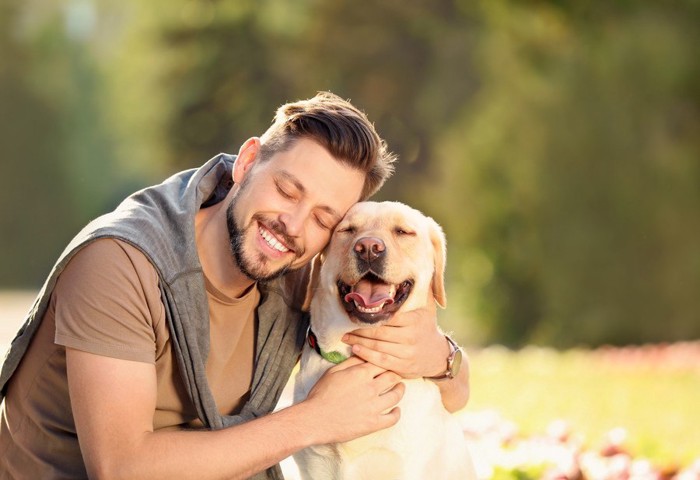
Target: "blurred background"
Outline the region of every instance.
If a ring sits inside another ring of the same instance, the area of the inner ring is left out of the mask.
[[[246,138],[263,133],[280,104],[330,90],[363,108],[400,159],[397,173],[375,198],[403,201],[424,211],[443,225],[448,239],[448,309],[440,314],[444,325],[468,345],[544,345],[562,348],[700,339],[700,3],[695,0],[668,1],[389,0],[378,2],[296,0],[215,1],[211,0],[0,0],[0,179],[0,289],[37,291],[66,242],[90,219],[115,207],[124,196],[184,168],[197,167],[219,152],[235,153]]]
[[[440,312],[440,322],[471,352],[472,394],[464,422],[484,479],[591,478],[700,478],[700,410],[700,105],[700,2],[696,0],[647,1],[529,0],[386,0],[379,2],[300,0],[0,0],[0,353],[10,342],[35,294],[68,240],[89,220],[114,208],[127,195],[183,169],[197,167],[220,152],[236,153],[242,141],[266,131],[278,106],[329,89],[363,109],[400,159],[397,172],[375,199],[404,201],[442,223],[448,239],[448,309]],[[660,466],[652,476],[629,476],[651,468],[621,453],[626,448]],[[601,466],[628,468],[625,475],[602,474]],[[681,476],[682,465],[696,465],[696,476]],[[595,455],[581,454],[581,434]],[[546,449],[537,432],[547,432]]]

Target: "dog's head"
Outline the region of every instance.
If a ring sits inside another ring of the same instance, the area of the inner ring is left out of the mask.
[[[446,304],[444,281],[445,255],[445,239],[443,231],[435,221],[412,208],[397,202],[361,202],[352,207],[337,227],[326,250],[315,259],[305,305],[308,309],[314,297],[324,297],[318,301],[334,303],[345,311],[352,322],[360,324],[373,324],[386,321],[401,308],[410,310],[424,306],[432,297],[443,309]]]

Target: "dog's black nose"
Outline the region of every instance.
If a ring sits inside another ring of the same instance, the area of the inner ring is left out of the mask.
[[[381,239],[374,237],[365,237],[358,239],[354,246],[354,250],[357,256],[362,260],[371,263],[378,258],[384,255],[386,248],[385,243]]]

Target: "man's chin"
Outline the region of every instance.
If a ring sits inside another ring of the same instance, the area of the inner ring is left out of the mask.
[[[279,271],[268,274],[261,274],[263,273],[255,274],[244,271],[243,272],[247,277],[256,282],[261,283],[267,283],[277,279],[285,275],[290,269],[284,269]]]
[[[253,281],[263,283],[272,281],[282,276],[291,270],[299,267],[294,267],[290,264],[282,267],[276,270],[271,270],[258,265],[253,266],[244,259],[239,258],[236,256],[236,262],[241,272]]]

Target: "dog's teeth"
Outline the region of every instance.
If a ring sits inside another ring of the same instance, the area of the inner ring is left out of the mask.
[[[384,303],[376,307],[372,308],[367,308],[363,306],[359,305],[355,300],[355,305],[358,310],[362,313],[377,313],[381,311],[384,305]]]

